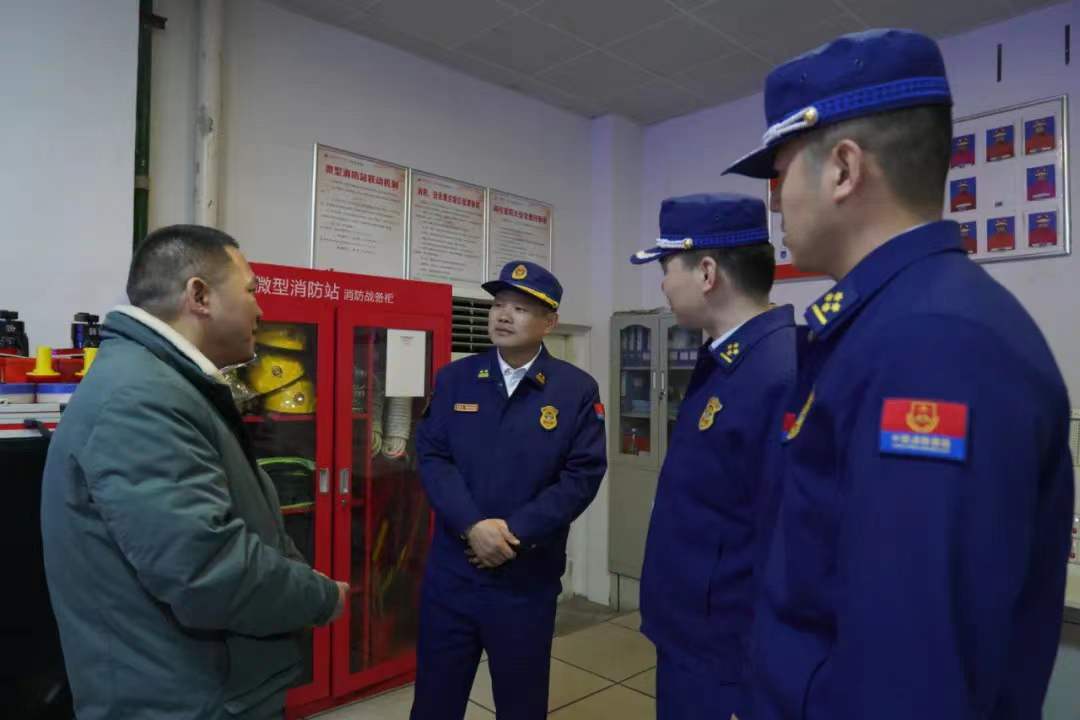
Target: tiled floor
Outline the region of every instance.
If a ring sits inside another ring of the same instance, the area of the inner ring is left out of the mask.
[[[637,631],[641,617],[636,613],[618,616],[606,608],[576,598],[560,605],[553,648],[549,694],[549,717],[555,720],[652,720],[655,716],[655,652],[651,643]],[[407,720],[413,697],[411,686],[320,715],[318,720]],[[485,659],[479,667],[465,720],[495,719],[490,677]]]

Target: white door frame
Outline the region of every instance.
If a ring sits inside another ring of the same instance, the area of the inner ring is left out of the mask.
[[[564,577],[564,586],[560,600],[577,595],[587,596],[589,571],[589,534],[587,528],[595,511],[595,501],[571,526],[567,545],[568,577]],[[591,330],[589,326],[570,324],[560,324],[552,334],[566,337],[567,347],[567,360],[592,375],[592,361],[590,349]],[[607,572],[606,566],[602,571]]]

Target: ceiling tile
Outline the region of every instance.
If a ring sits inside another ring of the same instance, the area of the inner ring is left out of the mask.
[[[713,103],[729,96],[734,88],[751,88],[740,94],[744,95],[761,89],[770,66],[760,59],[747,53],[739,53],[729,57],[697,66],[675,76],[674,80],[689,90]]]
[[[566,33],[524,15],[520,15],[457,48],[460,51],[491,62],[506,66],[522,73],[533,74],[554,65],[590,51],[589,46]]]
[[[495,64],[458,52],[447,51],[452,55],[446,62],[456,69],[483,80],[505,87],[516,90],[520,90],[520,82],[526,78],[522,74],[501,65]]]
[[[541,81],[530,78],[523,78],[516,89],[523,93],[558,107],[589,117],[596,117],[604,114],[608,111],[605,105],[595,100],[567,94]]]
[[[364,9],[358,8],[337,0],[270,0],[274,4],[295,13],[323,23],[340,26],[346,23]]]
[[[616,94],[623,90],[645,83],[654,78],[650,73],[599,51],[593,52],[540,74],[541,79],[572,95],[576,95],[589,99],[602,99]]]
[[[1002,0],[1008,3],[1014,14],[1018,14],[1045,7],[1058,3],[1060,0]]]
[[[683,10],[695,10],[716,0],[668,0],[675,6]]]
[[[427,39],[408,34],[395,27],[391,27],[377,21],[369,15],[361,14],[345,25],[346,29],[399,49],[437,62],[448,64],[457,59],[456,53]]]
[[[505,5],[509,6],[516,10],[526,10],[541,4],[544,0],[497,0]]]
[[[493,0],[455,0],[451,2],[430,2],[426,0],[384,0],[367,13],[373,22],[448,47],[461,43],[479,35],[510,17],[514,10]]]
[[[870,28],[893,27],[908,28],[936,37],[941,37],[975,27],[1007,16],[1010,12],[1004,0],[986,0],[982,2],[938,2],[934,0],[913,0],[907,3],[894,2],[890,0],[847,0],[850,10]]]
[[[822,19],[836,16],[840,9],[830,0],[800,0],[796,2],[789,0],[725,0],[724,2],[714,3],[694,12],[695,16],[708,22],[717,30],[731,38],[755,46],[767,41],[777,32],[797,33],[803,28],[821,23]]]
[[[779,64],[816,48],[842,35],[867,29],[851,17],[845,15],[831,18],[819,23],[801,27],[792,27],[786,26],[773,32],[766,41],[751,42],[749,47],[759,54],[770,59],[773,65]]]
[[[679,16],[610,46],[608,52],[660,74],[671,74],[699,64],[735,53],[737,49],[712,29],[685,16]]]
[[[676,14],[678,10],[663,0],[548,0],[527,12],[536,19],[555,25],[588,42],[603,45],[626,37]]]
[[[636,87],[610,99],[606,104],[611,111],[618,113],[646,125],[689,113],[702,107],[701,101],[689,93],[665,80],[656,80],[644,85]]]

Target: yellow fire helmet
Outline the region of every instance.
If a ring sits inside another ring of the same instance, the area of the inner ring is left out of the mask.
[[[305,373],[302,362],[297,358],[286,353],[274,352],[268,352],[259,355],[246,372],[248,384],[256,393],[262,395],[275,391],[288,385],[301,378]]]
[[[257,343],[261,345],[285,350],[300,351],[306,348],[306,335],[298,325],[290,324],[280,324],[268,323],[259,327],[255,337]]]
[[[313,383],[305,377],[291,384],[267,395],[264,402],[265,411],[286,414],[312,414],[315,410],[315,389]]]

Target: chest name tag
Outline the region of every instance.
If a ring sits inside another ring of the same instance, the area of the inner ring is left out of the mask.
[[[715,419],[715,415],[722,410],[723,406],[718,397],[713,396],[709,398],[700,418],[698,427],[700,431],[708,430],[713,424]]]
[[[558,411],[554,406],[547,405],[541,408],[540,424],[544,429],[549,431],[555,429],[558,423],[557,419]]]
[[[454,406],[454,412],[471,413],[475,413],[479,411],[479,405],[474,403],[456,403]]]
[[[969,408],[967,404],[908,398],[885,398],[883,405],[880,430],[880,451],[884,454],[915,456],[963,462],[967,456],[968,420]]]

